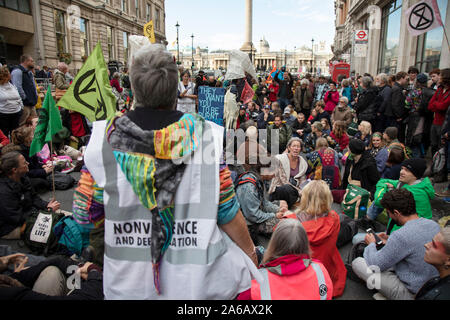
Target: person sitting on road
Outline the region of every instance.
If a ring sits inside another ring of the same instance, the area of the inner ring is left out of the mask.
[[[311,125],[307,122],[304,114],[300,112],[297,115],[296,121],[291,125],[293,134],[292,135],[293,137],[297,137],[304,140],[311,132]]]
[[[284,219],[277,226],[272,236],[264,255],[260,271],[264,277],[264,282],[260,283],[252,279],[252,285],[250,289],[242,293],[238,296],[238,300],[331,300],[334,294],[333,284],[329,274],[323,263],[313,258],[311,252],[307,234],[301,223],[296,219]]]
[[[365,144],[366,147],[369,147],[371,139],[372,129],[371,123],[367,121],[361,121],[361,122],[358,127],[358,131],[353,138],[362,140]]]
[[[270,165],[270,158],[266,156],[266,151],[258,144],[256,140],[250,139],[243,144],[244,158],[243,168],[244,172],[239,175],[235,183],[236,187],[236,195],[242,211],[248,225],[250,233],[255,242],[256,235],[260,234],[268,236],[272,234],[274,227],[279,221],[288,208],[287,202],[283,200],[271,202],[265,196],[266,193],[263,181],[261,177],[261,167]]]
[[[267,149],[272,155],[276,155],[285,151],[288,143],[292,136],[292,128],[283,121],[283,117],[280,113],[276,113],[274,117],[273,123],[267,129]],[[274,137],[273,146],[272,143],[272,135]],[[278,142],[275,138],[278,133]]]
[[[358,139],[352,139],[349,143],[349,147],[351,154],[351,158],[347,159],[342,182],[342,188],[343,190],[347,189],[348,184],[352,184],[362,188],[370,192],[370,198],[373,199],[377,183],[380,178],[380,175],[377,169],[375,161],[370,155],[369,151],[365,150],[365,145],[363,141]]]
[[[60,203],[54,200],[49,202],[42,200],[36,193],[32,187],[30,180],[26,175],[28,171],[28,163],[23,156],[19,152],[13,151],[3,155],[0,159],[0,201],[1,205],[0,216],[0,238],[5,239],[19,239],[25,228],[25,220],[31,213],[33,209],[44,210],[50,209],[55,211],[60,208]]]
[[[337,152],[329,146],[327,139],[323,138],[318,138],[316,142],[316,150],[309,155],[308,164],[310,171],[307,176],[312,180],[323,180],[327,183],[331,190],[338,189],[341,183],[340,179],[339,162],[339,157]]]
[[[358,277],[373,286],[369,281],[374,281],[374,277],[378,277],[375,281],[376,289],[385,297],[390,300],[412,300],[423,284],[431,278],[438,276],[437,270],[431,265],[424,261],[425,249],[425,244],[429,243],[440,230],[439,225],[434,221],[419,217],[416,210],[416,202],[412,193],[404,188],[388,191],[381,201],[382,206],[386,209],[389,217],[403,227],[389,236],[385,233],[377,234],[385,245],[377,251],[375,236],[369,232],[365,237],[365,242],[368,246],[364,250],[363,257],[359,257],[352,261],[352,269]]]
[[[10,264],[16,264],[14,272],[8,276],[0,274],[0,300],[13,300],[17,301],[28,300],[103,300],[103,294],[102,271],[100,267],[90,262],[79,264],[74,260],[60,256],[50,257],[35,265],[28,267],[24,267],[27,261],[27,257],[20,253],[0,258],[0,272]],[[69,278],[74,272],[79,276],[78,281],[76,275],[74,278],[73,288],[68,288]]]
[[[276,156],[279,161],[279,165],[276,170],[274,178],[273,178],[268,192],[270,196],[270,201],[279,200],[285,200],[290,208],[296,203],[301,193],[301,189],[306,181],[306,173],[308,169],[308,165],[305,159],[300,154],[302,147],[302,141],[298,138],[291,138],[288,143],[287,146],[288,153],[284,153]]]
[[[376,132],[372,135],[371,140],[369,147],[368,151],[369,150],[372,157],[373,157],[375,160],[378,153],[384,146],[383,136],[382,133],[378,132]]]
[[[299,209],[293,214],[287,214],[285,217],[298,219],[306,230],[312,251],[312,258],[317,259],[323,263],[329,273],[333,283],[333,298],[342,295],[345,288],[347,270],[336,246],[340,227],[340,220],[339,216],[331,207],[333,200],[332,194],[326,182],[322,180],[314,180],[307,184],[303,190]]]
[[[405,153],[405,158],[409,158],[408,157],[405,147],[397,138],[398,132],[398,128],[394,127],[389,127],[385,129],[383,135],[383,139],[385,142],[385,147],[378,152],[375,159],[376,160],[377,168],[380,173],[384,171],[389,155],[390,150],[395,146],[397,146],[403,149]]]
[[[376,186],[375,199],[371,206],[368,208],[367,218],[374,221],[383,210],[383,206],[381,201],[385,193],[393,189],[406,189],[412,193],[416,203],[417,213],[421,218],[432,219],[432,210],[430,201],[435,197],[434,187],[428,177],[423,178],[423,175],[426,169],[426,160],[420,158],[416,159],[410,159],[406,160],[401,164],[401,168],[399,180],[383,179],[379,180]],[[400,225],[394,225],[395,221],[391,221],[388,227],[388,234],[400,228]],[[389,231],[391,227],[393,231]]]
[[[447,226],[440,231],[433,239],[433,240],[425,245],[425,252],[424,261],[429,264],[435,267],[439,273],[439,277],[435,277],[426,282],[418,292],[415,297],[416,300],[450,300],[450,226]]]

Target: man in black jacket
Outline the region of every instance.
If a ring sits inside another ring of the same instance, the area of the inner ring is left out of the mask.
[[[1,205],[0,214],[0,237],[3,239],[20,239],[21,231],[26,219],[31,213],[33,209],[37,209],[46,210],[46,209],[57,210],[60,208],[60,203],[54,200],[47,202],[41,199],[32,188],[30,181],[26,174],[28,171],[28,164],[25,159],[20,153],[14,151],[3,155],[0,159],[0,201]]]
[[[392,115],[390,114],[387,116],[391,117],[392,121],[399,130],[398,138],[400,142],[405,143],[405,135],[406,125],[405,120],[408,115],[407,109],[405,108],[406,92],[406,87],[409,82],[409,78],[407,73],[401,71],[396,74],[395,78],[396,80],[392,88],[392,98],[391,102],[392,110]]]
[[[379,90],[378,95],[381,101],[381,105],[379,107],[377,111],[377,118],[375,122],[375,126],[373,128],[372,132],[383,132],[389,125],[393,125],[393,122],[388,120],[387,114],[392,114],[391,106],[392,94],[392,90],[389,84],[389,77],[383,73],[376,76],[376,84]]]

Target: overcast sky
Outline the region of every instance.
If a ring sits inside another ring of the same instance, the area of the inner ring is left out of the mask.
[[[326,41],[328,50],[334,40],[335,28],[334,0],[253,0],[253,43],[259,50],[259,40],[264,36],[269,43],[271,51],[292,50],[296,47],[306,46],[311,47],[311,39],[314,38],[316,44],[320,41]],[[180,42],[180,48],[191,47],[192,41],[191,35],[194,34],[194,47],[199,46],[203,48],[208,47],[210,51],[220,49],[239,49],[245,41],[245,0],[165,0],[166,18],[166,34],[169,49],[176,48],[176,22],[180,24],[179,32]]]

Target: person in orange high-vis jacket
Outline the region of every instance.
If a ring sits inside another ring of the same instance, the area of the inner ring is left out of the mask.
[[[294,213],[285,217],[299,220],[305,228],[312,251],[312,258],[317,259],[322,262],[329,273],[333,283],[333,297],[341,296],[344,292],[346,280],[347,270],[336,246],[336,244],[340,228],[340,223],[339,216],[335,211],[331,210],[331,206],[333,199],[331,192],[327,183],[322,180],[315,180],[308,183],[302,190],[302,195],[299,209]]]
[[[331,300],[333,295],[333,283],[324,265],[318,260],[311,259],[311,253],[307,235],[305,230],[300,222],[296,219],[284,219],[276,227],[263,258],[260,271],[263,276],[263,282],[259,283],[255,280],[252,280],[251,288],[238,296],[238,300]]]

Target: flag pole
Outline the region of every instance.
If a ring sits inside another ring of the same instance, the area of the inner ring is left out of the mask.
[[[53,144],[51,139],[50,144],[50,159],[52,166],[52,201],[55,201],[55,180],[54,169],[55,171],[53,160]]]

